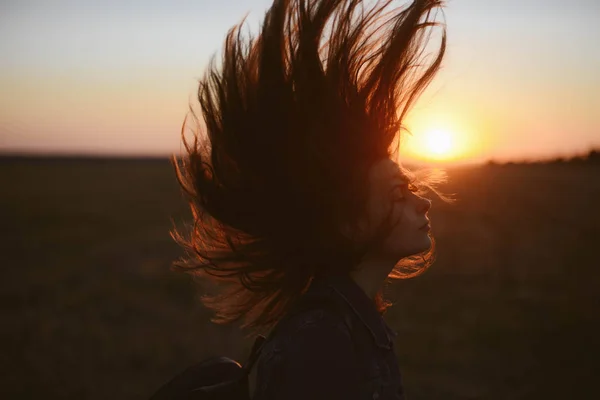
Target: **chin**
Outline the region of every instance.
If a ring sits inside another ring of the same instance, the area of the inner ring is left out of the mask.
[[[398,251],[397,254],[402,258],[412,256],[421,253],[425,252],[430,249],[432,245],[432,241],[430,235],[428,234],[422,236],[419,240],[415,240],[413,244],[410,248],[404,248],[403,251]]]
[[[411,256],[428,251],[432,245],[432,240],[430,232],[419,232],[422,234],[411,236],[410,242],[406,239],[396,238],[388,240],[385,247],[384,253],[387,257],[399,260],[403,258]]]
[[[424,236],[422,248],[418,251],[416,252],[419,253],[424,252],[430,249],[432,245],[432,240],[429,234],[425,235],[427,236]]]

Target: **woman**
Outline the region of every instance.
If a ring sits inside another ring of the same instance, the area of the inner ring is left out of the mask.
[[[209,282],[217,290],[203,297],[204,304],[215,311],[217,323],[239,322],[253,333],[270,330],[281,320],[274,335],[265,343],[250,383],[254,399],[403,399],[402,383],[394,351],[394,334],[381,317],[390,304],[384,299],[383,290],[388,278],[409,278],[422,273],[434,260],[434,242],[429,233],[428,216],[431,201],[421,196],[427,188],[436,192],[431,182],[394,163],[405,115],[439,68],[447,42],[443,28],[438,52],[430,59],[424,51],[440,1],[417,0],[402,8],[391,8],[391,1],[368,2],[369,7],[356,0],[275,0],[265,17],[259,37],[243,40],[239,25],[230,30],[225,41],[222,65],[216,66],[213,59],[199,86],[198,98],[203,112],[205,139],[196,136],[192,147],[182,138],[188,153],[181,167],[174,157],[178,181],[188,196],[196,224],[188,239],[174,230],[173,237],[190,254],[173,265]]]

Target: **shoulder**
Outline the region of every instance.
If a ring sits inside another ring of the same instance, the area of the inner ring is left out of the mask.
[[[271,342],[266,344],[265,353],[261,355],[259,375],[266,379],[267,391],[278,394],[274,398],[290,399],[303,398],[350,399],[357,390],[354,386],[359,379],[359,368],[356,358],[350,331],[341,315],[328,307],[320,307],[299,313],[288,319]]]
[[[290,319],[283,332],[288,342],[293,342],[292,348],[298,348],[299,345],[304,344],[308,346],[313,345],[317,347],[327,346],[327,348],[335,349],[343,345],[350,348],[352,343],[351,338],[351,332],[345,321],[343,316],[338,312],[330,307],[322,307],[301,312]]]
[[[342,353],[346,356],[350,353],[355,353],[363,347],[363,342],[368,343],[368,331],[366,327],[361,328],[361,321],[352,307],[337,291],[331,289],[330,286],[320,285],[303,296],[279,323],[276,332],[265,344],[263,354],[268,353],[264,360],[279,360],[284,353],[291,357],[300,356],[324,350],[319,356],[337,357],[337,353]]]
[[[343,343],[350,347],[351,343],[351,332],[340,312],[325,304],[319,306],[304,310],[284,319],[277,328],[277,332],[269,341],[265,343],[263,353],[287,353],[296,351],[302,344],[308,348],[327,346],[333,343]]]
[[[329,341],[341,341],[347,344],[351,344],[351,332],[343,312],[334,302],[331,298],[326,297],[321,299],[317,300],[317,305],[296,313],[282,322],[280,330],[276,335],[281,342],[281,347],[288,347],[290,342],[293,342],[293,347],[297,347],[299,343],[305,343],[310,344],[314,341],[321,343]]]

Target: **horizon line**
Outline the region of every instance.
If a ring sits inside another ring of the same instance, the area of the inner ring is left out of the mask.
[[[0,149],[0,159],[12,158],[31,159],[71,159],[126,160],[170,160],[174,154],[179,160],[184,154],[158,152],[134,153],[80,151],[74,152],[55,150],[57,151],[36,151],[20,149]],[[600,152],[600,147],[591,146],[589,150],[582,152],[576,152],[560,155],[556,154],[542,157],[538,156],[526,157],[512,157],[512,158],[492,156],[484,158],[457,160],[425,160],[408,157],[400,157],[401,162],[411,165],[421,166],[442,167],[447,167],[469,165],[479,165],[492,164],[549,162],[559,160],[567,161],[573,159],[577,159],[584,158],[592,152]]]

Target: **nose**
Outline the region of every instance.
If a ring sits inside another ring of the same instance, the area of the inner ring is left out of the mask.
[[[424,214],[428,212],[431,207],[432,203],[430,199],[422,197],[420,197],[419,200],[417,208],[418,212]]]

